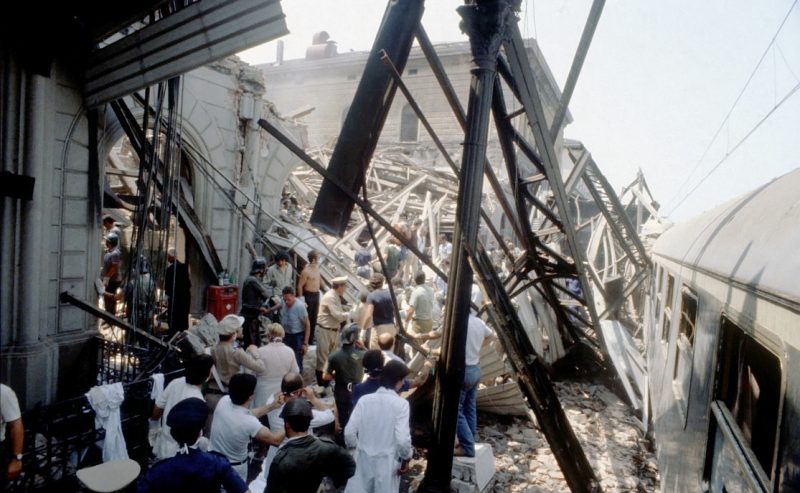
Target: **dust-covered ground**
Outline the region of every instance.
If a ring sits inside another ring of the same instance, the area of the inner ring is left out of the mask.
[[[639,420],[623,402],[603,385],[584,383],[564,382],[555,384],[562,405],[605,492],[651,492],[659,490],[659,478],[655,458],[643,436]],[[543,434],[529,418],[491,416],[479,413],[479,441],[491,444],[496,458],[495,485],[488,491],[518,493],[562,492],[570,490]],[[408,491],[416,491],[424,473],[424,450],[418,450],[419,454],[412,464],[412,470],[408,478]]]

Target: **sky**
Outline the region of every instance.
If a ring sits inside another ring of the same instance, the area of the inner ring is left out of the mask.
[[[617,191],[633,180],[641,168],[656,200],[662,205],[662,214],[675,221],[686,219],[769,181],[800,166],[800,5],[797,0],[669,0],[665,1],[615,0],[606,3],[569,107],[574,120],[565,130],[565,137],[582,141]],[[325,30],[338,44],[338,52],[370,50],[387,2],[382,0],[282,0],[290,35],[284,36],[285,59],[303,58],[314,32]],[[524,0],[519,16],[522,35],[536,38],[559,86],[564,86],[591,4],[591,0]],[[467,40],[458,27],[457,0],[427,0],[423,23],[433,43]],[[240,53],[240,57],[251,64],[275,61],[275,41]]]

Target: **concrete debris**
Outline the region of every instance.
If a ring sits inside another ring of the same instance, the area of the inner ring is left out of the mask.
[[[555,384],[560,401],[581,444],[605,492],[657,492],[659,485],[659,475],[654,454],[650,451],[648,442],[642,435],[639,421],[625,404],[603,385],[570,382]],[[529,418],[510,417],[479,414],[478,440],[492,446],[496,464],[493,489],[488,490],[498,493],[539,493],[568,491],[567,484],[544,436]],[[425,460],[415,459],[409,478],[409,491],[415,491],[424,474]]]

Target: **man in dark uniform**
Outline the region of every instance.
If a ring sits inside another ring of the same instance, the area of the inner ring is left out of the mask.
[[[261,346],[261,338],[259,335],[260,322],[258,317],[262,314],[266,314],[267,310],[265,304],[269,296],[269,292],[263,282],[263,277],[266,270],[266,260],[262,257],[258,257],[254,259],[251,267],[250,274],[245,280],[242,287],[242,306],[240,314],[245,320],[243,325],[244,347],[249,347],[250,345]]]
[[[315,493],[324,477],[330,477],[336,487],[342,487],[355,472],[355,462],[347,450],[326,439],[321,439],[309,434],[308,430],[313,416],[311,404],[305,398],[294,398],[285,405],[280,415],[284,420],[284,428],[288,440],[278,451],[271,465],[265,493]]]
[[[169,336],[171,337],[176,333],[188,329],[188,317],[190,309],[190,298],[191,286],[187,264],[179,262],[176,257],[176,252],[174,248],[169,248],[167,254],[167,260],[169,264],[166,270],[164,284],[164,288],[168,298],[168,314]]]
[[[342,347],[330,355],[323,378],[328,381],[335,380],[334,395],[340,427],[342,431],[346,425],[352,410],[352,394],[353,386],[362,381],[363,377],[362,359],[365,352],[356,346],[359,332],[359,326],[353,323],[342,330],[341,337]]]
[[[248,491],[248,487],[234,470],[226,457],[216,453],[203,452],[195,446],[208,415],[207,404],[200,398],[189,398],[181,401],[172,408],[167,417],[167,423],[170,427],[170,432],[180,446],[178,454],[174,457],[158,462],[139,479],[137,489],[139,493],[155,493],[160,492],[171,493],[181,491],[196,493],[219,493],[222,486],[228,493],[242,493]]]

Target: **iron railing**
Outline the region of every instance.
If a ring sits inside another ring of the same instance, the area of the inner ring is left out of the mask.
[[[102,463],[102,444],[106,430],[96,428],[95,414],[85,394],[47,406],[38,406],[24,414],[25,437],[23,459],[23,476],[3,485],[2,492],[51,492],[78,491],[80,486],[75,474],[78,469]],[[151,455],[151,449],[148,439],[149,423],[153,402],[150,398],[153,382],[151,375],[153,371],[163,371],[170,360],[152,351],[99,338],[97,358],[98,364],[97,385],[119,382],[123,383],[125,398],[121,406],[122,427],[129,457],[137,461],[146,469]],[[165,374],[165,383],[181,375],[184,370],[178,369]]]

